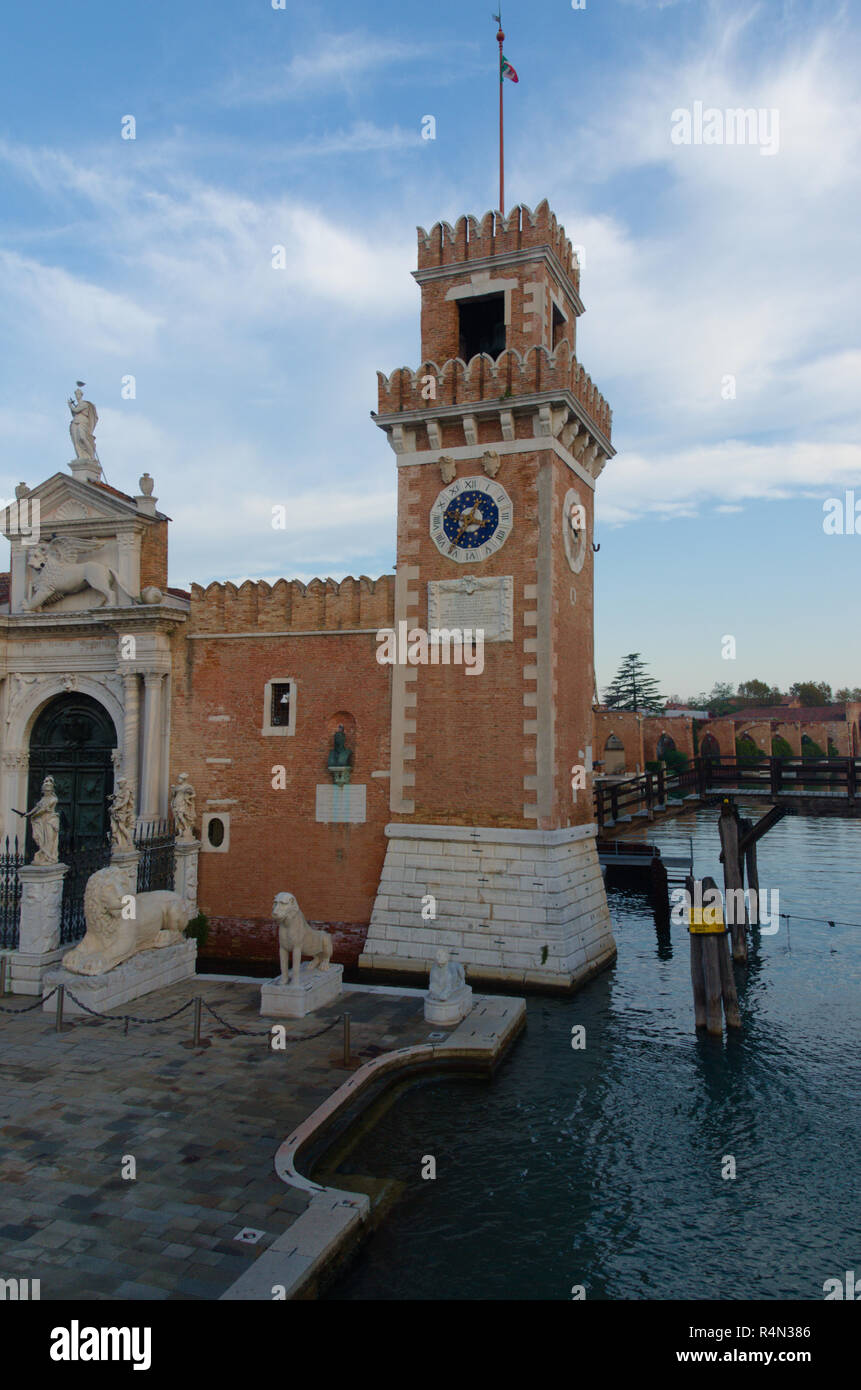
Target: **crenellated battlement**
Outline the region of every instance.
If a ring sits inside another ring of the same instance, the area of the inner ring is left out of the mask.
[[[507,349],[495,360],[486,354],[476,356],[467,364],[460,358],[449,359],[440,368],[435,362],[426,362],[414,371],[407,367],[397,369],[388,377],[378,371],[378,414],[385,415],[408,411],[429,411],[435,406],[464,405],[474,402],[499,400],[548,391],[570,391],[605,437],[610,440],[613,412],[596,386],[573,354],[567,342],[562,342],[552,353],[539,344],[522,354],[515,349]],[[432,376],[436,385],[436,395],[428,400],[427,378]]]
[[[189,622],[189,633],[254,632],[308,632],[360,628],[370,629],[391,626],[394,618],[394,594],[395,578],[393,574],[376,578],[348,576],[341,581],[315,578],[308,583],[280,579],[271,585],[265,581],[246,581],[238,586],[230,582],[213,582],[205,587],[192,583]]]
[[[418,270],[421,271],[540,246],[549,246],[559,259],[575,288],[579,290],[579,265],[564,229],[544,198],[534,211],[524,204],[516,205],[505,217],[498,211],[488,211],[480,220],[473,215],[461,216],[453,227],[446,221],[436,222],[429,232],[418,226]]]

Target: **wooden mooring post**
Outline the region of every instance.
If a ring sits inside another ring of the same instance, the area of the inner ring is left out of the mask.
[[[748,958],[747,935],[747,910],[744,900],[743,858],[738,846],[741,837],[740,820],[737,808],[732,798],[725,797],[722,801],[719,819],[719,830],[722,849],[721,856],[724,872],[724,885],[732,942],[732,955],[734,960],[746,963]]]
[[[689,929],[691,948],[691,976],[693,991],[696,1029],[705,1028],[710,1035],[723,1036],[723,1016],[728,1029],[741,1027],[737,993],[717,886],[711,877],[697,883],[690,877],[685,881],[690,900]]]
[[[750,892],[750,909],[749,914],[751,926],[759,926],[759,887],[756,840],[750,838],[746,846],[740,850],[740,859],[743,854],[748,888]],[[753,822],[747,818],[739,818],[739,826],[742,840],[751,836],[754,828]]]

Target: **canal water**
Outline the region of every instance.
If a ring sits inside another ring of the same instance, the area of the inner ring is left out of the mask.
[[[743,1030],[732,1042],[696,1036],[693,1026],[688,934],[681,924],[659,933],[645,892],[611,880],[607,887],[619,954],[616,965],[569,1000],[529,998],[527,1029],[491,1081],[459,1077],[421,1081],[405,1091],[340,1160],[339,1171],[389,1181],[398,1196],[344,1275],[325,1295],[332,1299],[571,1299],[574,1286],[583,1286],[587,1299],[822,1299],[824,1280],[861,1268],[861,1128],[858,1123],[861,1061],[861,821],[792,818],[780,822],[758,845],[761,890],[778,890],[781,916],[776,934],[754,933],[749,965],[737,971]],[[684,852],[692,838],[696,877],[710,874],[722,885],[716,810],[699,810],[639,832],[668,854]],[[570,1046],[575,1024],[586,1029],[585,1050]],[[420,1176],[426,1155],[436,1159],[436,1179]],[[731,1155],[737,1176],[722,1177]]]

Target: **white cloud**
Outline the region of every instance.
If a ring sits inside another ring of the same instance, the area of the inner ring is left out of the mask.
[[[220,95],[224,105],[262,104],[306,99],[310,93],[333,88],[349,87],[366,75],[392,65],[408,63],[427,55],[431,51],[428,46],[354,33],[324,35],[312,51],[297,55],[288,63],[255,71],[236,73],[223,88]]]
[[[697,446],[652,456],[625,451],[612,460],[602,474],[598,491],[598,511],[603,522],[620,523],[655,516],[697,515],[698,510],[716,505],[719,511],[741,510],[739,503],[757,499],[783,499],[801,495],[825,499],[829,489],[847,487],[861,479],[861,443],[830,446],[807,442],[764,446],[736,440],[709,446]],[[811,491],[811,483],[818,483],[821,492]]]

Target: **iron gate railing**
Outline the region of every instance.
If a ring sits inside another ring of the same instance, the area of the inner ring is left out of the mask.
[[[63,884],[60,939],[62,944],[78,941],[83,937],[86,927],[84,912],[84,892],[89,876],[110,863],[111,845],[107,834],[102,841],[91,837],[61,837],[59,847],[59,861],[69,866]]]
[[[136,892],[143,892],[174,888],[174,854],[175,832],[171,819],[140,823],[134,839],[135,847],[141,852],[138,867]]]
[[[13,949],[18,948],[21,901],[21,886],[17,871],[25,862],[24,848],[20,845],[17,837],[12,841],[6,836],[4,845],[0,853],[0,948]]]

